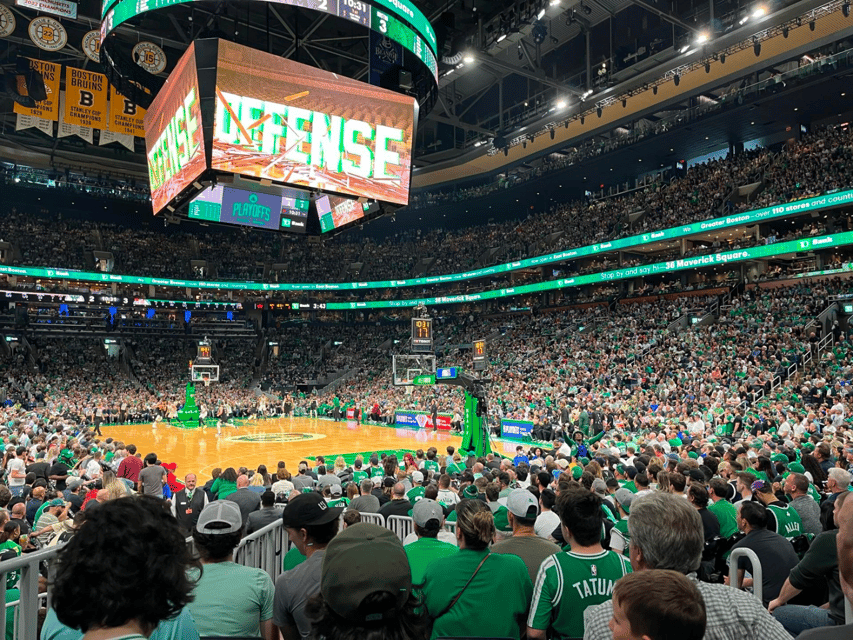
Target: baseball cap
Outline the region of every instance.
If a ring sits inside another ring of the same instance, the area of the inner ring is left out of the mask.
[[[412,474],[412,481],[416,483],[420,483],[424,481],[424,474],[420,471],[414,471]]]
[[[538,502],[536,497],[529,491],[525,489],[514,489],[509,494],[507,498],[506,507],[514,516],[532,520],[536,518],[538,514]]]
[[[788,465],[789,472],[804,474],[805,472],[804,466],[799,462],[793,462]]]
[[[606,495],[606,484],[604,480],[600,478],[595,478],[592,484],[591,490],[601,496]]]
[[[775,463],[776,462],[780,462],[785,463],[789,462],[788,456],[782,453],[776,453],[771,456],[771,461]]]
[[[688,452],[688,457],[692,459],[698,459],[698,455],[696,451],[695,451],[692,450]]]
[[[633,494],[629,489],[621,488],[614,493],[614,498],[626,513],[630,513],[630,507],[635,494]]]
[[[304,526],[325,524],[337,518],[343,511],[344,507],[330,507],[319,493],[312,492],[300,494],[289,501],[282,514],[282,519],[285,527],[298,528]]]
[[[66,485],[69,490],[72,490],[81,487],[83,484],[83,480],[79,478],[72,478],[68,480]]]
[[[769,482],[762,480],[757,480],[751,485],[751,489],[753,492],[768,493],[772,493],[772,488]]]
[[[203,508],[196,526],[196,530],[201,533],[211,535],[219,535],[239,532],[243,528],[242,516],[239,507],[235,502],[227,500],[219,500],[210,503]]]
[[[51,507],[64,506],[64,502],[63,500],[59,498],[55,498],[48,502],[47,508]]]
[[[414,523],[421,527],[425,527],[430,520],[438,520],[440,523],[444,518],[444,512],[441,506],[435,500],[424,498],[415,503],[412,510],[412,515]]]
[[[342,494],[342,486],[339,484],[335,484],[330,486],[330,495],[335,496],[341,496]]]
[[[580,466],[576,466],[572,468],[572,475],[573,479],[579,480],[582,476],[583,474],[583,470]]]
[[[402,543],[396,535],[388,529],[371,523],[360,523],[349,527],[334,537],[326,548],[321,575],[321,592],[325,602],[336,614],[349,621],[361,624],[375,623],[396,615],[406,602],[412,590],[411,571]],[[394,595],[395,606],[394,610],[381,610],[361,606],[369,595],[382,591]]]
[[[555,464],[562,469],[564,469],[568,468],[569,464],[568,460],[564,459],[565,458],[561,458],[557,460],[556,459]]]

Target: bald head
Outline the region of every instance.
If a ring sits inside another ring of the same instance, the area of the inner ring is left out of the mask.
[[[394,484],[392,489],[392,493],[395,499],[399,499],[405,497],[405,485],[400,482]]]
[[[25,503],[16,503],[12,508],[11,513],[13,518],[19,520],[25,518],[26,512],[26,507]]]
[[[237,479],[236,485],[238,489],[245,488],[249,486],[249,479],[247,475],[240,475]]]

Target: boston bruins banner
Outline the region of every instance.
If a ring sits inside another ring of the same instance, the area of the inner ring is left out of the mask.
[[[109,119],[108,130],[117,134],[141,137],[144,137],[144,124],[143,120],[146,110],[138,106],[124,97],[111,85],[110,90]]]
[[[66,86],[65,105],[63,119],[66,124],[89,128],[106,129],[108,120],[107,107],[108,83],[105,75],[66,66]]]
[[[58,64],[31,59],[27,59],[30,68],[41,73],[44,81],[47,96],[46,100],[41,101],[31,108],[24,107],[16,102],[13,106],[14,113],[52,121],[57,121],[59,117],[60,74],[62,65]]]

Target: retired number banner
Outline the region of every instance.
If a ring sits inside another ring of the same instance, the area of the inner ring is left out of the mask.
[[[57,121],[59,117],[60,79],[61,65],[59,64],[30,59],[26,59],[30,68],[35,70],[42,74],[46,89],[47,99],[38,103],[32,108],[23,107],[15,101],[14,105],[14,114],[26,115],[53,121]]]
[[[67,124],[100,129],[107,129],[107,108],[108,82],[104,75],[76,68],[66,67],[66,97],[63,118]]]
[[[144,137],[144,117],[146,110],[138,106],[134,103],[122,96],[115,88],[111,86],[110,91],[109,116],[109,123],[108,128],[111,132],[140,137]]]

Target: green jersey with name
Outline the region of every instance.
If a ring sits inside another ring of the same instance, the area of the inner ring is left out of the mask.
[[[527,625],[534,629],[548,631],[549,637],[581,638],[584,634],[583,613],[587,608],[610,600],[616,581],[632,571],[627,557],[608,550],[592,555],[584,555],[571,552],[561,552],[545,559],[539,569],[534,590]]]
[[[384,469],[378,466],[374,467],[368,467],[371,479],[375,477],[384,477]]]
[[[425,489],[423,486],[416,486],[408,491],[406,495],[409,501],[413,504],[418,501],[424,497]]]
[[[355,470],[353,473],[353,481],[360,484],[363,480],[368,478],[368,474],[364,471],[360,470]]]
[[[437,474],[440,470],[440,466],[437,460],[429,460],[429,459],[424,462],[424,471],[432,471]]]
[[[774,515],[776,523],[775,532],[789,540],[789,541],[803,533],[801,519],[799,515],[790,505],[783,507],[772,505],[768,505],[768,509]]]
[[[327,503],[328,507],[347,507],[349,504],[349,500],[343,497],[339,497],[341,498],[327,499]]]

